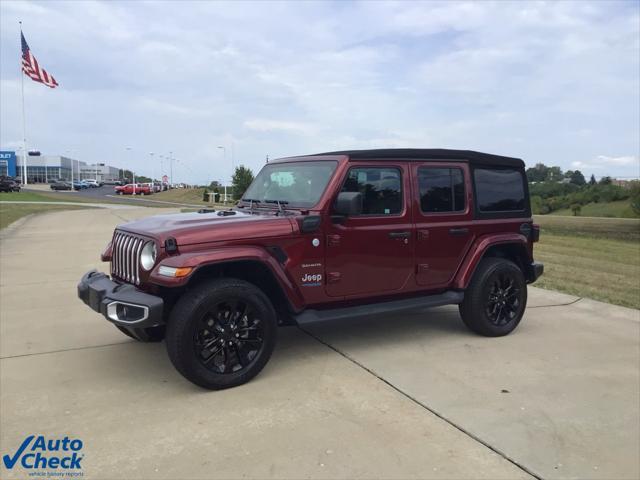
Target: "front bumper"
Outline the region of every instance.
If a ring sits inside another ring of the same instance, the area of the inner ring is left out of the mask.
[[[130,284],[113,282],[106,274],[92,270],[84,275],[77,287],[78,297],[93,310],[101,314],[108,320],[117,325],[128,327],[145,328],[164,324],[163,314],[164,302],[162,298],[143,292]]]

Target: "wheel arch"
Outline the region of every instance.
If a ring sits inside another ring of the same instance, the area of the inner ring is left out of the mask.
[[[263,262],[256,259],[237,259],[235,260],[213,262],[199,266],[190,277],[185,288],[189,288],[204,281],[216,278],[234,278],[243,280],[254,285],[266,294],[280,318],[287,318],[294,312],[299,310],[290,300],[281,283],[270,267]]]
[[[527,240],[523,235],[517,234],[506,234],[497,236],[488,236],[482,237],[476,241],[470,250],[455,277],[454,284],[454,289],[466,289],[468,286],[481,260],[485,258],[503,258],[512,261],[520,268],[524,275],[527,282],[533,281],[533,274],[531,265],[532,261],[529,244]]]

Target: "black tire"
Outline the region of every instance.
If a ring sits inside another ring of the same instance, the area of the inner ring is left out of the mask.
[[[458,307],[463,321],[469,329],[481,335],[492,337],[504,336],[513,331],[519,324],[525,311],[527,300],[527,286],[523,273],[516,264],[508,260],[500,258],[486,258],[480,262],[466,291],[463,303]]]
[[[176,304],[171,313],[167,328],[166,345],[170,360],[178,371],[186,378],[195,384],[204,388],[215,390],[233,387],[246,383],[259,373],[267,363],[276,344],[277,328],[277,317],[272,304],[263,292],[252,284],[242,280],[229,278],[210,281],[198,285],[184,294]]]
[[[153,342],[158,342],[162,341],[165,337],[166,328],[164,325],[160,326],[145,328],[139,328],[123,327],[116,325],[119,330],[126,335],[138,341],[146,343]]]

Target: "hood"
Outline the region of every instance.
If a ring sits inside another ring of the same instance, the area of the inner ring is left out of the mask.
[[[201,213],[196,212],[153,216],[118,226],[117,229],[154,238],[162,244],[168,237],[173,237],[179,246],[241,239],[275,237],[292,235],[293,229],[292,217],[276,216],[272,213],[264,214],[254,214],[234,210],[228,215],[221,215],[222,211]]]

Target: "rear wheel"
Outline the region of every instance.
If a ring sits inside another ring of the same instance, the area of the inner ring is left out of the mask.
[[[208,389],[222,389],[236,386],[247,382],[260,372],[270,358],[276,343],[277,321],[275,312],[271,303],[264,293],[252,284],[238,279],[220,279],[200,284],[183,295],[172,311],[167,330],[166,343],[169,356],[176,369],[192,383]]]
[[[117,325],[116,326],[119,330],[126,335],[138,341],[147,343],[148,342],[159,342],[163,340],[165,336],[165,332],[166,328],[164,325],[160,326],[145,328],[138,328],[124,327]]]
[[[494,337],[506,335],[515,329],[521,320],[526,307],[527,297],[527,286],[522,272],[516,264],[508,260],[499,258],[486,258],[480,262],[470,284],[465,293],[464,301],[459,307],[461,317],[468,328],[481,335]]]

